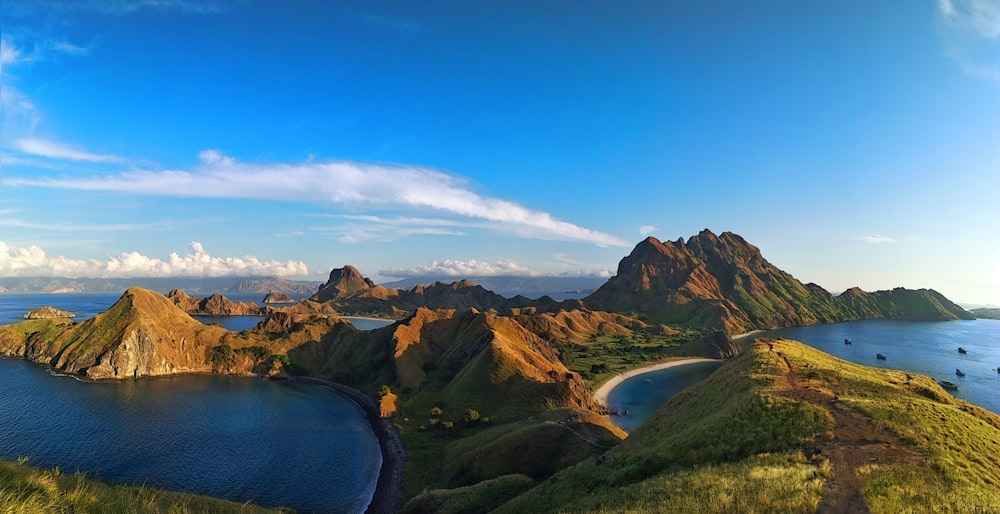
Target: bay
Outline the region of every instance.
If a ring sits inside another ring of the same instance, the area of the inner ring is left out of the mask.
[[[948,391],[956,397],[1000,414],[1000,320],[979,319],[941,322],[900,321],[896,320],[867,320],[789,328],[759,333],[756,337],[778,337],[796,340],[842,359],[863,365],[923,374],[938,380],[948,380],[958,384],[958,390]],[[956,369],[962,370],[966,376],[956,376]],[[958,353],[959,346],[967,350],[966,354]],[[876,359],[878,353],[885,355],[885,360]],[[843,344],[847,338],[853,344]]]
[[[696,362],[641,374],[627,379],[613,389],[608,395],[606,404],[612,409],[625,414],[611,416],[611,420],[617,425],[628,432],[632,432],[640,426],[657,410],[675,395],[684,389],[703,381],[721,366],[721,362]]]
[[[0,458],[11,460],[26,456],[31,465],[60,468],[64,472],[82,471],[98,479],[206,494],[241,502],[249,501],[266,506],[288,506],[304,512],[362,512],[371,499],[381,463],[380,448],[363,411],[350,400],[321,386],[296,382],[268,382],[247,378],[207,375],[190,375],[111,382],[82,382],[69,377],[54,377],[43,367],[18,359],[0,359]]]

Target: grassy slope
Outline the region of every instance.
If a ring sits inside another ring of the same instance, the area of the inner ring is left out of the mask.
[[[0,514],[65,513],[94,513],[117,512],[142,513],[166,512],[175,513],[248,513],[281,512],[198,495],[157,490],[142,486],[113,485],[89,479],[80,473],[65,475],[56,470],[44,470],[32,467],[20,462],[0,461]]]
[[[498,512],[602,511],[643,510],[700,512],[812,512],[825,501],[830,508],[844,508],[850,499],[848,485],[857,485],[854,501],[863,501],[872,512],[904,512],[916,505],[938,506],[946,511],[988,511],[1000,503],[1000,469],[993,460],[1000,454],[1000,417],[951,397],[929,378],[850,364],[795,342],[755,343],[746,354],[723,367],[711,378],[674,398],[626,441],[600,458],[591,458],[560,473],[503,506]],[[878,461],[865,457],[865,451],[881,457]]]

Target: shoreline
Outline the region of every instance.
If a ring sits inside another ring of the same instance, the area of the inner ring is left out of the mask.
[[[767,331],[763,329],[758,329],[747,332],[730,336],[734,341],[742,339],[760,333]]]
[[[403,484],[405,469],[405,453],[400,435],[389,418],[381,418],[378,406],[372,398],[358,390],[345,385],[313,377],[301,376],[289,378],[293,380],[316,384],[330,389],[354,401],[365,413],[373,432],[378,440],[382,461],[372,498],[365,511],[370,514],[392,514],[398,512],[403,506]]]
[[[660,363],[630,370],[617,374],[602,384],[592,395],[593,399],[601,405],[607,407],[607,398],[612,391],[625,380],[641,375],[674,367],[702,362],[720,362],[725,360],[723,359],[695,358],[686,358],[683,359]]]

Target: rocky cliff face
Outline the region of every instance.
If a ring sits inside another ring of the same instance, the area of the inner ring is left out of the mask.
[[[368,278],[363,276],[356,268],[350,265],[347,265],[342,268],[336,268],[331,271],[328,281],[320,287],[316,293],[311,299],[318,302],[324,302],[341,298],[376,287],[373,281]]]
[[[970,315],[936,292],[899,290],[889,292],[867,293],[852,290],[837,298],[815,284],[804,284],[764,259],[759,250],[736,234],[725,232],[719,236],[705,230],[686,242],[682,240],[662,242],[651,237],[638,244],[630,255],[621,260],[617,275],[583,301],[587,306],[596,310],[639,313],[653,320],[709,328],[721,328],[733,334],[750,330],[868,318],[920,319],[929,320],[966,318]]]

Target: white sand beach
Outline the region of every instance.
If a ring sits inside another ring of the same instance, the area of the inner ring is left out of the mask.
[[[720,361],[719,359],[697,358],[691,358],[655,364],[648,366],[623,372],[613,377],[599,387],[595,392],[593,396],[596,401],[603,405],[607,405],[607,398],[611,391],[625,380],[640,375],[668,368],[701,362],[716,362]]]

